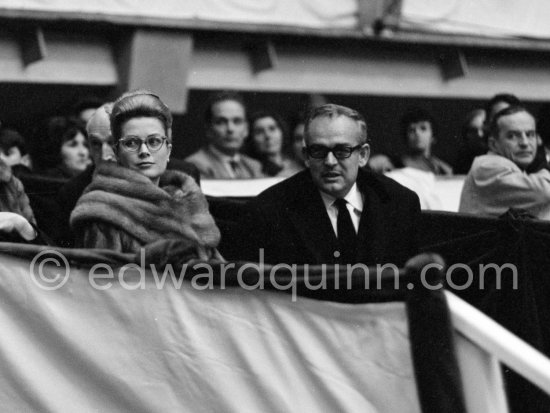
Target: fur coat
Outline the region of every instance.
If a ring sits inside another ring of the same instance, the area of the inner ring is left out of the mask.
[[[35,218],[23,186],[20,180],[14,176],[9,166],[0,160],[0,211],[5,212],[12,212],[21,215],[31,223],[36,224]]]
[[[105,248],[122,252],[137,252],[145,245],[164,239],[176,239],[185,242],[193,258],[208,259],[217,253],[215,249],[220,239],[220,233],[209,211],[206,199],[192,177],[177,171],[166,171],[162,177],[159,186],[154,185],[148,178],[138,172],[110,163],[103,163],[97,169],[91,184],[87,187],[72,213],[70,221],[76,235],[78,246],[89,248]]]

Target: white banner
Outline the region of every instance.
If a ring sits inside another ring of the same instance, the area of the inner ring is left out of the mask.
[[[423,30],[474,35],[501,36],[521,36],[537,38],[550,38],[550,26],[547,22],[550,18],[550,2],[545,0],[403,0],[401,19],[402,24],[406,27]]]
[[[228,412],[317,412],[420,412],[410,353],[405,309],[402,303],[350,305],[299,298],[293,303],[289,294],[268,292],[251,292],[240,289],[198,291],[188,281],[181,284],[169,277],[161,284],[162,272],[113,269],[62,268],[70,264],[60,256],[55,257],[61,266],[39,265],[44,256],[32,262],[4,255],[0,259],[0,405],[5,412]]]
[[[147,0],[98,0],[94,1],[72,0],[0,0],[0,8],[15,10],[63,13],[90,13],[108,16],[147,17],[172,19],[192,19],[219,22],[236,22],[254,24],[273,24],[322,28],[355,28],[357,21],[357,0],[339,0],[335,2],[331,0],[223,0],[166,0],[153,3]]]

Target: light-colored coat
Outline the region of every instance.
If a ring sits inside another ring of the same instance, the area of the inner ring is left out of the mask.
[[[529,174],[523,171],[512,161],[502,156],[490,152],[490,153],[475,158],[471,168],[466,178],[460,200],[459,212],[478,214],[498,217],[511,208],[523,209],[540,219],[550,220],[550,172],[545,169],[535,173]]]
[[[234,178],[230,174],[225,163],[213,152],[207,147],[206,147],[199,150],[185,159],[185,161],[193,164],[200,170],[201,178],[210,179],[230,179]],[[262,170],[262,165],[257,161],[243,154],[239,154],[243,168],[248,174],[247,178],[259,178],[264,177]]]

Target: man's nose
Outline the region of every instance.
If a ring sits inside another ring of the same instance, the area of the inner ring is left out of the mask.
[[[527,146],[529,143],[529,139],[526,133],[522,133],[519,139],[519,144],[522,146]]]
[[[336,158],[332,152],[328,152],[327,156],[325,157],[324,162],[327,165],[334,165],[338,162]]]
[[[110,144],[104,143],[102,146],[102,160],[108,161],[113,160],[115,160],[115,155],[113,149]]]

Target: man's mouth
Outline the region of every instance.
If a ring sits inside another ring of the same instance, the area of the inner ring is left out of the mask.
[[[340,174],[336,172],[330,171],[331,172],[326,172],[322,174],[322,177],[325,178],[337,178],[341,175]]]

